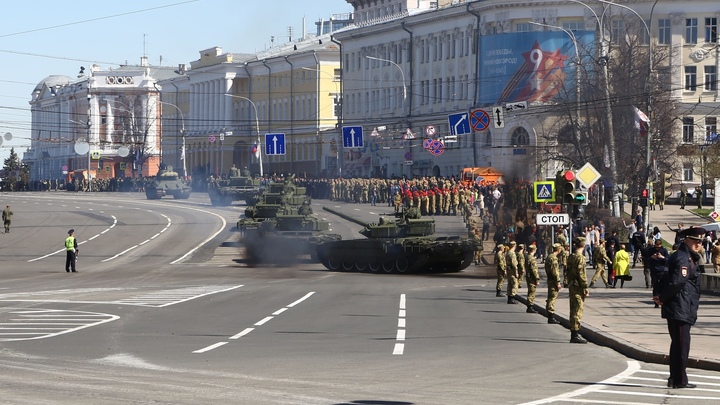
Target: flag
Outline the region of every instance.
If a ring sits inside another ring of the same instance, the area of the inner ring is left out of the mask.
[[[649,119],[646,114],[637,108],[638,107],[633,106],[635,114],[635,128],[639,131],[641,136],[645,136],[647,131],[647,125],[649,125]]]
[[[257,144],[253,144],[252,148],[251,149],[251,154],[258,158],[259,153],[259,149]]]

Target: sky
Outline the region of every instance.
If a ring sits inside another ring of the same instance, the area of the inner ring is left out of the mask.
[[[87,67],[94,63],[106,69],[123,64],[139,64],[141,56],[146,55],[151,65],[176,66],[199,59],[199,51],[219,45],[225,53],[253,53],[269,48],[273,37],[276,46],[289,41],[288,27],[292,27],[294,41],[302,37],[304,16],[307,34],[316,34],[315,22],[337,14],[352,13],[352,6],[344,0],[264,0],[127,0],[120,2],[97,2],[58,0],[26,0],[3,3],[3,22],[0,26],[0,134],[3,138],[0,148],[0,167],[13,146],[21,159],[23,150],[30,145],[30,101],[32,91],[39,82],[51,75],[77,76],[81,66]],[[7,141],[8,133],[12,134],[12,139]]]

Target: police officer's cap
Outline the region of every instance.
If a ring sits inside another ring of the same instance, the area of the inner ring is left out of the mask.
[[[680,235],[681,236],[688,239],[694,240],[698,240],[702,241],[704,236],[706,232],[704,228],[698,227],[691,227],[681,232]]]
[[[68,232],[68,234],[73,234],[75,232],[74,229],[70,229]]]

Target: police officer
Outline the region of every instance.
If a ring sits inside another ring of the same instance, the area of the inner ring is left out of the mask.
[[[583,252],[585,245],[585,237],[577,237],[573,243],[574,251],[568,258],[567,263],[567,279],[569,291],[570,307],[570,322],[571,338],[570,343],[579,343],[583,344],[588,342],[579,334],[580,324],[583,314],[583,310],[584,300],[589,294],[586,271],[586,260]]]
[[[78,251],[77,246],[77,242],[74,236],[74,229],[70,229],[68,232],[68,236],[65,240],[66,256],[66,264],[65,266],[66,272],[76,272],[76,256]]]
[[[558,243],[552,244],[552,252],[547,257],[545,261],[545,268],[548,286],[548,297],[546,303],[546,310],[548,314],[548,324],[559,324],[558,320],[554,318],[554,305],[558,295],[559,291],[562,287],[560,279],[560,272],[559,261],[557,255],[562,250],[562,246]]]
[[[695,384],[689,384],[686,371],[690,347],[690,328],[696,322],[700,296],[700,276],[699,267],[701,246],[705,231],[699,227],[692,227],[683,231],[681,235],[685,238],[676,252],[670,256],[668,263],[668,272],[658,287],[658,295],[652,298],[657,304],[662,305],[662,318],[666,318],[671,339],[669,358],[670,376],[668,380],[668,387],[677,388],[696,388]]]
[[[526,280],[528,287],[527,299],[528,303],[527,313],[538,313],[533,307],[536,294],[536,289],[539,284],[539,279],[538,267],[535,255],[537,249],[536,245],[530,245],[525,256],[525,262]]]

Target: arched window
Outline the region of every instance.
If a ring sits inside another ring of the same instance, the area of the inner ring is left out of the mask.
[[[511,138],[511,145],[529,145],[529,135],[526,129],[522,127],[517,127],[513,132]]]

